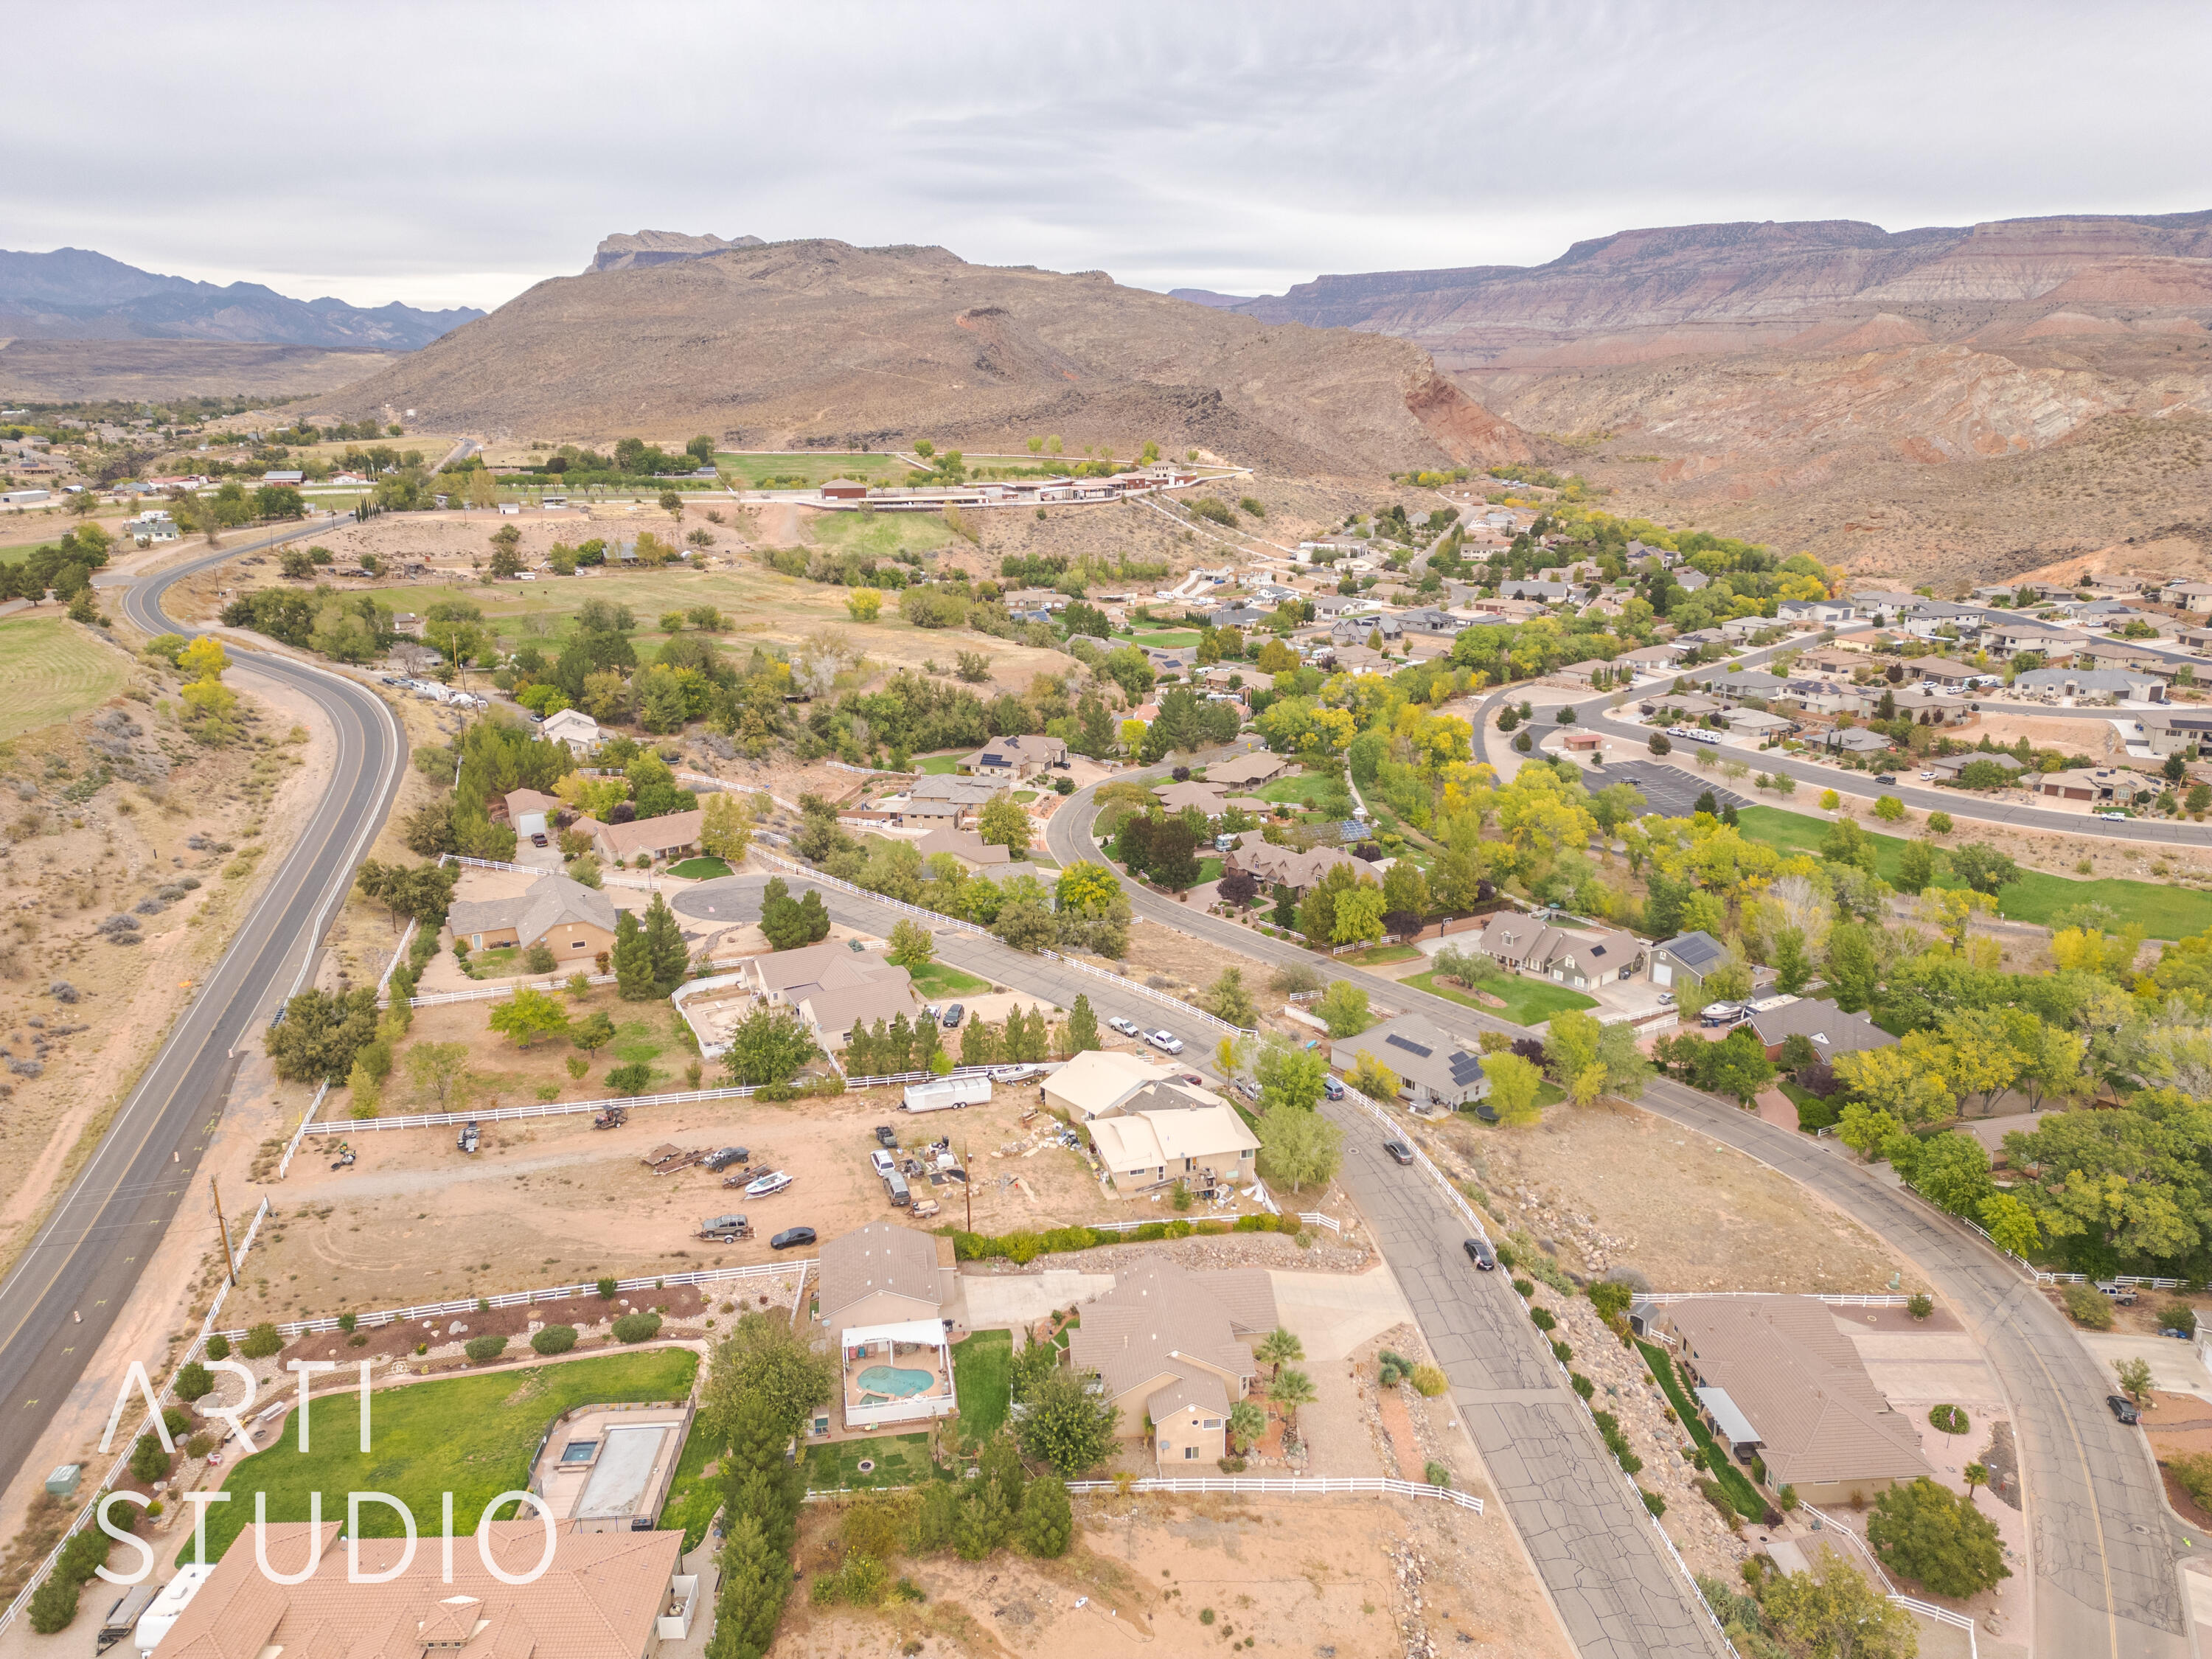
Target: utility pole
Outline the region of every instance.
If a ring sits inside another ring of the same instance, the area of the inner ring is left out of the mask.
[[[235,1259],[232,1250],[221,1202],[219,1190],[216,1178],[210,1176],[210,1185],[225,1255],[226,1272],[231,1287],[235,1288]]]

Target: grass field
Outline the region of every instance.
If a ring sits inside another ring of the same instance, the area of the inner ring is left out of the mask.
[[[1504,1008],[1490,1007],[1459,989],[1437,983],[1432,970],[1408,977],[1402,982],[1470,1007],[1478,1008],[1505,1020],[1525,1026],[1548,1020],[1554,1013],[1596,1006],[1595,1000],[1560,986],[1521,977],[1503,975],[1484,981],[1480,988],[1504,1000]]]
[[[387,1492],[410,1506],[420,1532],[436,1533],[445,1491],[453,1492],[456,1531],[474,1529],[486,1504],[501,1492],[528,1486],[531,1459],[549,1424],[570,1409],[592,1403],[681,1401],[690,1393],[698,1357],[681,1349],[660,1349],[400,1387],[374,1395],[372,1453],[358,1452],[358,1395],[350,1389],[316,1397],[309,1407],[311,1450],[299,1453],[295,1412],[283,1438],[234,1468],[223,1485],[232,1501],[210,1507],[208,1523],[210,1559],[216,1559],[253,1521],[256,1492],[266,1492],[270,1520],[307,1521],[310,1492],[320,1492],[322,1517],[343,1522],[350,1491]],[[381,1504],[362,1506],[362,1536],[401,1536],[401,1518]],[[193,1546],[187,1528],[179,1560],[188,1560]]]
[[[920,758],[915,763],[915,770],[921,775],[945,775],[956,774],[960,759],[967,751],[953,751]]]
[[[66,720],[94,706],[122,689],[127,678],[127,665],[120,654],[105,647],[76,625],[59,617],[13,617],[0,622],[0,738],[10,738]]]
[[[890,455],[807,453],[777,454],[724,453],[716,453],[715,465],[756,486],[765,477],[804,477],[807,488],[839,477],[872,483],[888,483],[903,480],[913,469]]]
[[[689,879],[710,879],[726,877],[732,873],[728,865],[721,859],[710,856],[698,856],[684,860],[670,868],[670,875]]]
[[[994,1435],[1006,1420],[1010,1402],[1011,1334],[1006,1329],[977,1331],[951,1349],[962,1440],[981,1443]]]
[[[1348,789],[1342,778],[1325,773],[1309,773],[1278,778],[1261,786],[1257,793],[1260,799],[1272,803],[1311,806],[1322,799],[1342,793],[1348,799]]]
[[[878,558],[889,558],[904,548],[927,553],[944,547],[953,537],[939,514],[910,513],[878,514],[828,514],[814,519],[806,527],[808,540],[818,545]]]
[[[1413,960],[1424,954],[1417,948],[1407,945],[1373,946],[1335,959],[1340,962],[1363,967],[1372,967]]]
[[[930,998],[940,1000],[946,995],[970,995],[988,991],[989,982],[944,963],[933,962],[909,970],[913,984]]]
[[[706,1476],[706,1466],[714,1460],[719,1449],[696,1428],[687,1439],[658,1526],[664,1530],[682,1529],[686,1535],[683,1551],[688,1554],[704,1537],[722,1498],[720,1480]]]
[[[1200,642],[1200,635],[1195,631],[1186,629],[1171,629],[1160,631],[1136,633],[1130,637],[1130,642],[1139,647],[1162,649],[1177,649],[1194,647]]]
[[[928,1451],[929,1434],[921,1432],[812,1445],[805,1452],[805,1477],[808,1488],[818,1491],[841,1488],[896,1487],[915,1485],[934,1475]],[[864,1473],[856,1467],[862,1460],[873,1460],[874,1468]]]
[[[2110,907],[2122,926],[2139,922],[2151,939],[2180,939],[2212,928],[2212,893],[2121,878],[2075,879],[2030,871],[2001,892],[1998,913],[2009,919],[2044,924],[2068,907],[2093,902]],[[1787,851],[1819,855],[1829,828],[1827,822],[1765,805],[1739,809],[1740,827],[1745,837]],[[1869,832],[1877,851],[1877,873],[1893,882],[1905,839]],[[1948,841],[1955,845],[1974,839],[1972,824],[1965,820]],[[1936,884],[1945,888],[1964,885],[1947,873]]]

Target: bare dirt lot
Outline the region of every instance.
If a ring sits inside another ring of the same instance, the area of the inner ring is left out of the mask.
[[[948,1556],[895,1564],[927,1598],[872,1612],[815,1608],[794,1595],[772,1652],[779,1659],[819,1659],[885,1650],[933,1656],[1095,1655],[1146,1650],[1183,1654],[1235,1646],[1255,1656],[1309,1659],[1321,1640],[1340,1659],[1395,1659],[1408,1652],[1442,1651],[1564,1659],[1569,1650],[1499,1516],[1476,1517],[1444,1504],[1394,1500],[1171,1498],[1148,1497],[1079,1501],[1077,1545],[1058,1562],[1002,1554],[971,1565]],[[799,1559],[808,1581],[836,1563],[836,1510],[813,1504],[803,1519]]]
[[[308,1141],[278,1197],[277,1226],[257,1249],[234,1306],[241,1323],[441,1300],[595,1279],[776,1260],[766,1240],[784,1227],[809,1224],[827,1238],[876,1219],[899,1218],[866,1162],[874,1125],[890,1123],[912,1151],[942,1134],[967,1154],[969,1184],[915,1182],[916,1194],[945,1206],[934,1224],[967,1224],[971,1196],[975,1230],[989,1233],[1135,1215],[1138,1207],[1103,1196],[1081,1155],[1029,1138],[1018,1120],[1035,1093],[1002,1086],[991,1103],[917,1117],[896,1110],[896,1094],[885,1090],[778,1105],[741,1100],[639,1109],[624,1128],[593,1132],[587,1115],[484,1125],[481,1150],[472,1159],[458,1152],[451,1129],[386,1131],[351,1136],[359,1163],[333,1173],[327,1140]],[[655,1176],[641,1158],[664,1142],[687,1149],[744,1146],[762,1166],[793,1175],[796,1185],[775,1197],[750,1200],[702,1168]],[[750,1216],[757,1237],[734,1244],[701,1243],[692,1237],[701,1218],[735,1212]],[[525,1099],[542,1063],[525,1055],[530,1071],[507,1085],[509,1103]],[[416,1030],[422,1026],[442,1009],[417,1011]],[[481,1025],[483,1004],[459,1007]]]
[[[1589,1108],[1551,1107],[1538,1127],[1516,1132],[1457,1120],[1421,1134],[1425,1144],[1447,1150],[1455,1170],[1476,1184],[1482,1206],[1510,1231],[1524,1230],[1572,1271],[1591,1275],[1615,1266],[1637,1267],[1661,1291],[1751,1290],[1806,1292],[1869,1292],[1888,1289],[1892,1274],[1902,1273],[1905,1290],[1923,1289],[1911,1268],[1863,1227],[1826,1207],[1788,1179],[1731,1149],[1632,1106],[1602,1103]]]

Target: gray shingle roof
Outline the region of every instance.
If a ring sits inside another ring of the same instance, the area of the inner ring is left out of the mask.
[[[1701,976],[1726,963],[1726,948],[1705,932],[1692,932],[1667,941],[1659,947],[1684,966]]]

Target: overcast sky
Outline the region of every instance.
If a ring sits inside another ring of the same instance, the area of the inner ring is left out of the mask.
[[[2212,107],[2201,78],[2212,53],[2212,6],[2182,4],[1518,4],[994,5],[491,4],[17,7],[10,9],[9,157],[0,188],[0,246],[92,248],[158,271],[368,303],[495,306],[538,279],[580,270],[602,234],[642,228],[942,245],[975,262],[1104,270],[1134,286],[1271,292],[1321,272],[1551,260],[1576,240],[1633,227],[1713,221],[1850,217],[1896,228],[2050,213],[2181,211],[2212,207]]]

